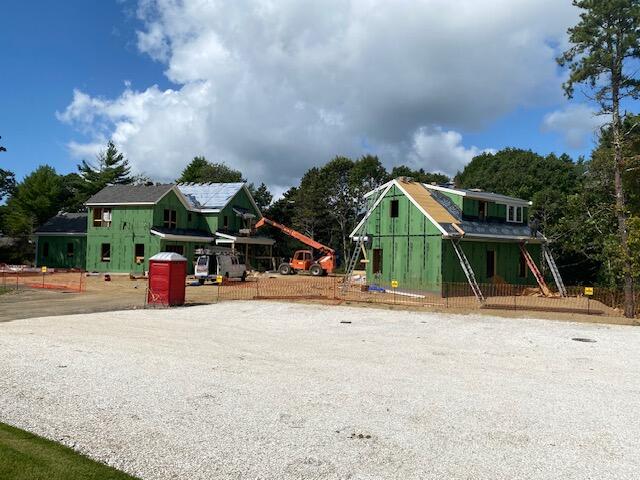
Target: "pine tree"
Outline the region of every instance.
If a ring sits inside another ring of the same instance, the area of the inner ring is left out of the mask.
[[[106,149],[98,154],[96,159],[96,163],[92,164],[84,160],[78,166],[78,174],[73,176],[69,175],[70,188],[76,192],[67,209],[71,211],[83,209],[83,204],[93,195],[108,186],[115,185],[130,184],[136,182],[136,177],[130,175],[131,168],[128,161],[124,156],[117,148],[113,142],[109,141]]]
[[[615,206],[623,268],[623,276],[625,296],[625,315],[631,318],[635,313],[631,254],[628,239],[628,212],[622,173],[626,170],[626,161],[623,155],[626,132],[623,129],[620,102],[625,98],[640,99],[640,83],[636,77],[637,72],[635,65],[640,57],[640,0],[574,0],[573,5],[581,9],[580,20],[578,24],[568,30],[571,47],[558,58],[559,65],[569,67],[569,78],[563,86],[567,97],[573,98],[575,84],[584,84],[591,92],[591,99],[598,105],[600,114],[609,116],[613,143],[613,158],[615,197]]]

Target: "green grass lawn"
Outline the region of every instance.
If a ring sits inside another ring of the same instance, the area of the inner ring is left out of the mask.
[[[131,480],[135,478],[110,467],[103,465],[75,452],[71,449],[22,430],[0,423],[0,479],[23,480]]]

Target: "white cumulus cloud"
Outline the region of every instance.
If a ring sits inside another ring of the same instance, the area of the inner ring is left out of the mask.
[[[412,150],[407,154],[410,166],[418,168],[428,164],[431,171],[452,174],[462,169],[475,156],[484,152],[495,152],[491,149],[483,149],[473,146],[466,148],[462,143],[462,135],[455,131],[445,131],[439,127],[422,127],[416,131],[413,137]]]
[[[154,85],[139,91],[127,86],[118,98],[104,99],[96,92],[75,91],[73,100],[59,118],[99,138],[112,138],[126,152],[136,170],[163,180],[172,180],[195,154],[239,168],[251,180],[283,187],[294,183],[306,169],[340,155],[379,154],[387,165],[409,162],[418,167],[454,174],[479,148],[465,147],[460,132],[478,130],[516,107],[555,103],[561,98],[560,82],[554,58],[568,26],[575,22],[576,9],[568,3],[555,0],[331,0],[221,0],[205,2],[198,0],[141,0],[138,10],[141,26],[138,38],[138,49],[166,66],[165,74],[177,87],[165,91]]]
[[[548,113],[543,119],[542,126],[543,130],[553,132],[559,133],[569,147],[578,149],[586,146],[589,140],[591,140],[600,128],[607,122],[607,117],[596,115],[594,110],[590,107],[584,104],[571,104],[561,109]]]

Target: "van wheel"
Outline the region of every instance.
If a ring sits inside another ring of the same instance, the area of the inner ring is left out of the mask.
[[[289,264],[285,263],[284,263],[279,266],[278,271],[281,275],[290,275],[292,272],[291,266]]]
[[[319,276],[323,275],[323,270],[321,266],[317,264],[315,264],[311,266],[309,271],[312,276]]]
[[[198,281],[199,285],[203,285],[205,284],[205,280],[207,279],[203,278],[198,278]]]
[[[247,272],[245,272],[247,271],[243,272],[241,279],[242,282],[245,282],[247,277]]]

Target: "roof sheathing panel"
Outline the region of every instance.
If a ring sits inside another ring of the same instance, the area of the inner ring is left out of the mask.
[[[398,181],[398,183],[403,190],[436,222],[440,224],[441,223],[457,224],[460,222],[455,217],[436,200],[432,197],[429,191],[420,183],[412,182]]]
[[[226,206],[231,199],[235,196],[244,185],[244,183],[220,183],[198,184],[191,183],[179,184],[177,186],[180,191],[190,203],[193,208],[202,209],[220,209]]]

